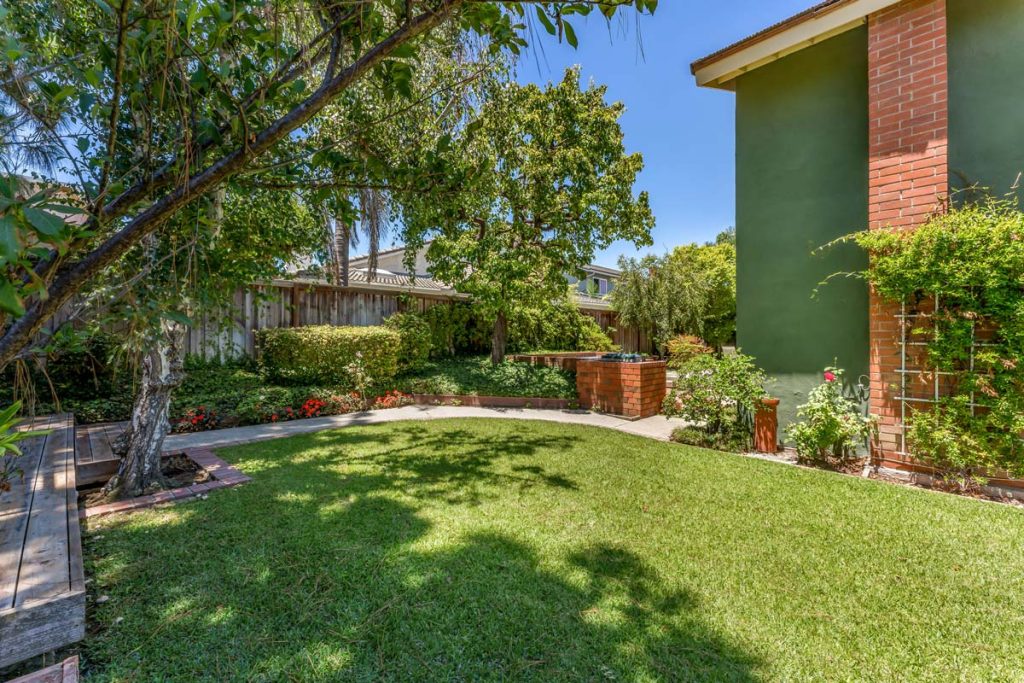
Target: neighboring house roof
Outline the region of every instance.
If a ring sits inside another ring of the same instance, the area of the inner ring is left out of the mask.
[[[792,53],[866,23],[867,16],[897,3],[901,0],[827,0],[698,60],[691,64],[691,70],[699,86],[733,89],[733,82],[738,76]]]
[[[605,276],[609,278],[620,278],[622,274],[620,270],[603,266],[590,264],[582,269],[587,273]]]
[[[348,289],[375,292],[403,292],[425,296],[459,299],[468,299],[467,295],[460,293],[428,276],[418,276],[414,278],[407,274],[378,272],[373,280],[369,281],[368,272],[364,269],[350,271]],[[588,310],[611,310],[611,303],[605,298],[574,291],[574,297],[579,307]],[[322,278],[300,274],[296,279],[276,282],[333,287],[337,286]]]
[[[604,266],[593,264],[582,267],[583,272],[600,275],[610,278],[619,278],[622,274],[620,270]],[[350,259],[350,269],[358,269],[368,267],[369,261],[369,255],[359,255]],[[405,252],[405,247],[397,247],[378,252],[378,261],[382,261],[384,256],[385,257]],[[404,271],[400,272],[393,268],[383,269],[379,267],[378,273],[384,272],[388,270],[395,274],[406,274]],[[428,240],[420,250],[425,252],[430,243]],[[417,278],[430,276],[424,273],[418,273]]]

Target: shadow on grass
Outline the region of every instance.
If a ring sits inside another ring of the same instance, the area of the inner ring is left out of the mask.
[[[552,562],[507,526],[459,525],[460,514],[512,487],[528,492],[544,486],[565,496],[576,489],[576,483],[533,462],[517,462],[544,449],[573,447],[573,438],[502,434],[500,441],[458,428],[430,429],[405,424],[398,429],[336,432],[310,436],[260,470],[252,484],[171,513],[178,523],[118,521],[96,545],[94,573],[113,599],[93,610],[95,632],[86,643],[87,680],[678,680],[754,680],[755,659],[729,644],[699,619],[695,596],[671,588],[642,559],[623,547],[583,542]],[[437,525],[438,510],[451,510],[453,525]],[[262,465],[272,459],[262,452],[253,455]],[[523,518],[513,528],[528,529],[531,522]]]

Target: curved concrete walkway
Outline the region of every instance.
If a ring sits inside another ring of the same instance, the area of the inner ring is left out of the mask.
[[[249,426],[195,433],[170,435],[165,442],[165,450],[177,451],[192,448],[214,448],[244,442],[252,442],[351,426],[368,425],[400,421],[463,418],[487,418],[533,420],[600,427],[667,442],[674,428],[687,424],[680,419],[669,419],[659,416],[633,421],[618,417],[581,410],[556,410],[413,405],[399,408]]]

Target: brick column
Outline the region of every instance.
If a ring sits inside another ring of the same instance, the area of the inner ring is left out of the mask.
[[[869,104],[869,226],[873,229],[890,226],[910,229],[923,222],[943,204],[949,188],[947,159],[948,115],[946,0],[907,0],[868,17]],[[871,411],[880,417],[880,432],[875,457],[891,458],[900,445],[900,404],[894,399],[898,394],[900,361],[898,307],[881,301],[872,291],[870,305],[870,341]]]

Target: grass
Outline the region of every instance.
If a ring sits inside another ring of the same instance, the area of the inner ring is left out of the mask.
[[[555,368],[510,361],[495,366],[491,364],[489,358],[472,356],[452,358],[432,362],[422,370],[398,379],[398,388],[404,392],[451,395],[469,395],[560,398],[573,399],[577,397],[574,374]]]
[[[1024,516],[1019,509],[660,442],[600,429],[543,423],[469,419],[366,426],[220,450],[221,455],[255,478],[252,483],[175,507],[91,521],[85,541],[90,593],[111,598],[89,606],[90,634],[84,643],[85,680],[335,681],[402,680],[821,680],[1022,680],[1024,671]]]

